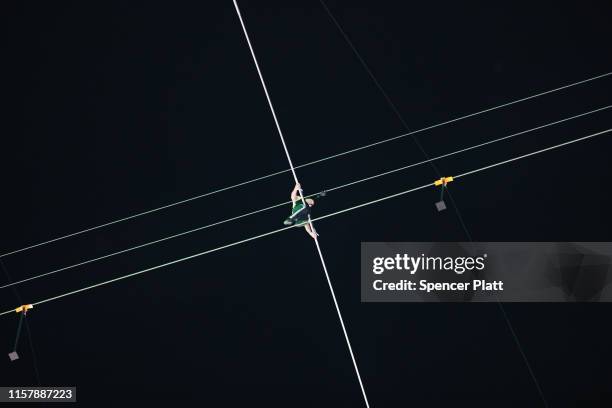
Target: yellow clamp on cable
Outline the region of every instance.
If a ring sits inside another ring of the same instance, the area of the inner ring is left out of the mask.
[[[28,311],[27,310],[33,309],[33,305],[31,304],[25,304],[27,305],[23,305],[15,309],[15,312],[18,313],[23,312],[24,314]]]
[[[450,182],[454,181],[454,179],[451,175],[451,177],[443,177],[438,180],[435,181],[434,184],[436,186],[444,185],[445,186]]]

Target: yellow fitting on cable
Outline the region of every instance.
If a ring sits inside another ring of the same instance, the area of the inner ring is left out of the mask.
[[[22,312],[26,313],[27,311],[28,310],[33,309],[33,305],[31,304],[25,304],[27,305],[23,305],[15,309],[15,312],[18,313]]]
[[[444,185],[445,186],[450,182],[454,181],[454,179],[451,175],[451,177],[443,177],[438,180],[435,181],[434,184],[436,186]]]

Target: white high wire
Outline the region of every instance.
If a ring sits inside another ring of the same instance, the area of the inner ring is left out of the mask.
[[[552,89],[475,112],[422,128],[403,134],[382,140],[325,157],[295,166],[293,169],[297,169],[309,166],[346,155],[392,141],[440,127],[496,110],[539,97],[593,81],[612,75],[612,71],[606,73],[568,84]],[[0,254],[0,258],[19,253],[55,242],[96,230],[142,216],[153,213],[189,202],[236,188],[292,171],[292,169],[286,169],[272,173],[218,189],[169,204],[134,214],[68,234]]]
[[[141,244],[59,268],[43,273],[19,280],[0,286],[0,289],[2,289],[17,285],[81,266],[146,247],[196,232],[263,212],[292,203],[290,200],[277,204],[218,221],[202,226]],[[437,160],[449,157],[475,149],[509,139],[571,120],[612,108],[612,104],[599,108],[551,122],[475,145],[444,154],[425,160],[413,163],[367,177],[356,180],[337,186],[330,188],[324,191],[330,192],[345,188],[401,171]],[[306,195],[305,198],[311,197],[320,193],[310,195]]]
[[[125,275],[48,298],[32,303],[35,306],[56,300],[125,279],[192,259],[208,254],[216,252],[245,243],[269,236],[294,228],[294,226],[289,226],[274,230],[208,250],[151,267]],[[452,177],[457,179],[478,173],[505,164],[511,163],[525,158],[530,157],[565,146],[596,137],[608,133],[612,132],[612,128],[555,145],[499,162],[462,173]],[[313,222],[329,218],[375,204],[395,198],[436,185],[432,182],[414,188],[366,202],[314,218]],[[0,316],[16,312],[12,309],[0,313]]]
[[[357,377],[363,396],[366,407],[369,408],[369,403],[359,370],[342,316],[329,275],[321,248],[317,238],[317,234],[310,216],[308,215],[309,226],[313,235],[318,254],[322,265],[329,288],[341,326]],[[234,5],[239,19],[250,51],[260,80],[263,88],[278,132],[292,173],[296,184],[299,185],[299,181],[296,173],[280,126],[265,82],[262,74],[260,68],[238,5],[237,0],[233,0]],[[300,198],[305,208],[308,208],[302,191],[300,187]]]

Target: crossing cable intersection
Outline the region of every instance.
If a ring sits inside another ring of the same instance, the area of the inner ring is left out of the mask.
[[[461,116],[409,132],[348,150],[298,165],[292,168],[297,169],[306,167],[350,154],[379,145],[451,124],[486,113],[507,107],[543,96],[608,77],[612,75],[612,71],[544,91],[535,94]],[[155,208],[140,212],[91,227],[34,244],[0,254],[0,258],[2,258],[29,250],[68,238],[76,236],[103,228],[153,213],[217,194],[292,171],[291,169],[285,169],[218,189]]]
[[[236,246],[285,231],[295,228],[294,226],[288,226],[237,241],[171,261],[101,282],[51,297],[43,299],[31,304],[36,306],[50,302],[69,296],[142,274],[176,264],[202,256]],[[452,178],[459,179],[472,175],[500,166],[576,143],[590,139],[612,132],[612,128],[601,131],[525,154],[495,163],[461,173]],[[350,207],[317,217],[313,218],[312,222],[329,218],[392,199],[403,196],[407,194],[435,186],[433,182],[426,184],[366,202]],[[15,309],[0,312],[0,316],[7,315],[15,312]]]
[[[324,0],[319,1],[332,21],[363,67],[385,99],[390,107],[404,127],[409,131],[410,128],[397,107],[376,77],[355,46],[327,6]],[[510,320],[506,313],[503,305],[498,301],[497,303],[512,334],[516,344],[523,358],[532,379],[546,408],[549,404],[544,394],[528,360],[518,337],[515,332]],[[472,241],[471,235],[464,221],[458,206],[453,197],[450,191],[448,191],[448,196],[453,206],[459,222],[469,240]],[[430,158],[415,134],[411,136],[415,144],[425,157]],[[431,167],[441,180],[445,180],[440,173],[435,163],[431,161]],[[441,191],[444,193],[445,189],[444,186]]]
[[[566,88],[610,75],[612,72],[595,77],[559,88],[467,115],[432,126],[380,141],[321,159],[294,167],[261,72],[259,67],[237,4],[237,0],[233,0],[234,4],[254,61],[288,160],[290,168],[183,200],[122,218],[69,234],[5,253],[0,255],[0,261],[4,257],[98,229],[205,197],[291,171],[297,185],[299,182],[295,169],[328,160],[394,140],[461,120]],[[357,365],[327,269],[325,261],[314,228],[313,221],[326,218],[369,205],[429,187],[432,183],[431,183],[342,210],[313,219],[308,214],[308,221],[315,233],[314,239],[337,312],[356,372],[366,405],[369,408],[369,404]],[[53,297],[42,300],[32,305],[38,305],[113,282],[224,249],[286,230],[293,227],[286,227],[219,247],[160,265]],[[567,145],[591,138],[612,131],[608,130],[603,131],[510,159],[454,176],[456,179]],[[78,266],[84,265],[98,260],[170,239],[168,237],[80,263],[6,285],[0,287],[1,289]],[[396,169],[334,188],[341,188],[408,168],[419,164],[430,163],[437,159],[509,138],[509,136],[434,158],[429,158],[422,162]],[[172,238],[228,221],[224,220],[214,224],[172,236]],[[305,208],[307,204],[303,194],[300,189],[300,198]],[[609,106],[599,109],[576,117],[609,108]],[[263,209],[249,213],[249,215],[263,211]],[[0,312],[0,316],[14,311]],[[274,208],[286,203],[282,203],[268,208]],[[526,133],[521,131],[516,135]],[[241,218],[245,215],[232,218]]]
[[[75,268],[123,254],[183,236],[244,218],[277,208],[291,203],[291,201],[283,202],[218,221],[202,226],[127,248],[89,259],[83,261],[19,280],[2,285],[0,289],[18,285]],[[527,129],[471,146],[440,155],[432,158],[413,163],[343,184],[324,190],[327,192],[335,191],[359,184],[434,161],[449,157],[479,148],[510,139],[552,126],[599,112],[612,108],[612,104],[602,107]],[[309,198],[321,193],[321,192],[309,195],[307,195],[303,198]]]
[[[309,213],[308,214],[308,228],[314,239],[315,244],[332,298],[346,343],[356,374],[366,407],[369,408],[369,403],[350,341],[333,287],[332,283],[330,279],[326,264],[317,236],[315,228]],[[300,184],[296,173],[278,120],[268,91],[253,48],[236,0],[232,0],[234,5],[258,74],[260,80],[266,96],[269,107],[273,116],[276,127],[278,132],[296,185]],[[304,196],[303,192],[300,188],[299,196],[305,209],[308,208]]]

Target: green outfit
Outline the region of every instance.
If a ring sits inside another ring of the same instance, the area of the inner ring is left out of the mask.
[[[308,222],[308,217],[310,213],[310,208],[306,204],[306,208],[303,202],[300,200],[295,202],[292,208],[291,215],[285,220],[284,224],[287,225],[302,226]]]

